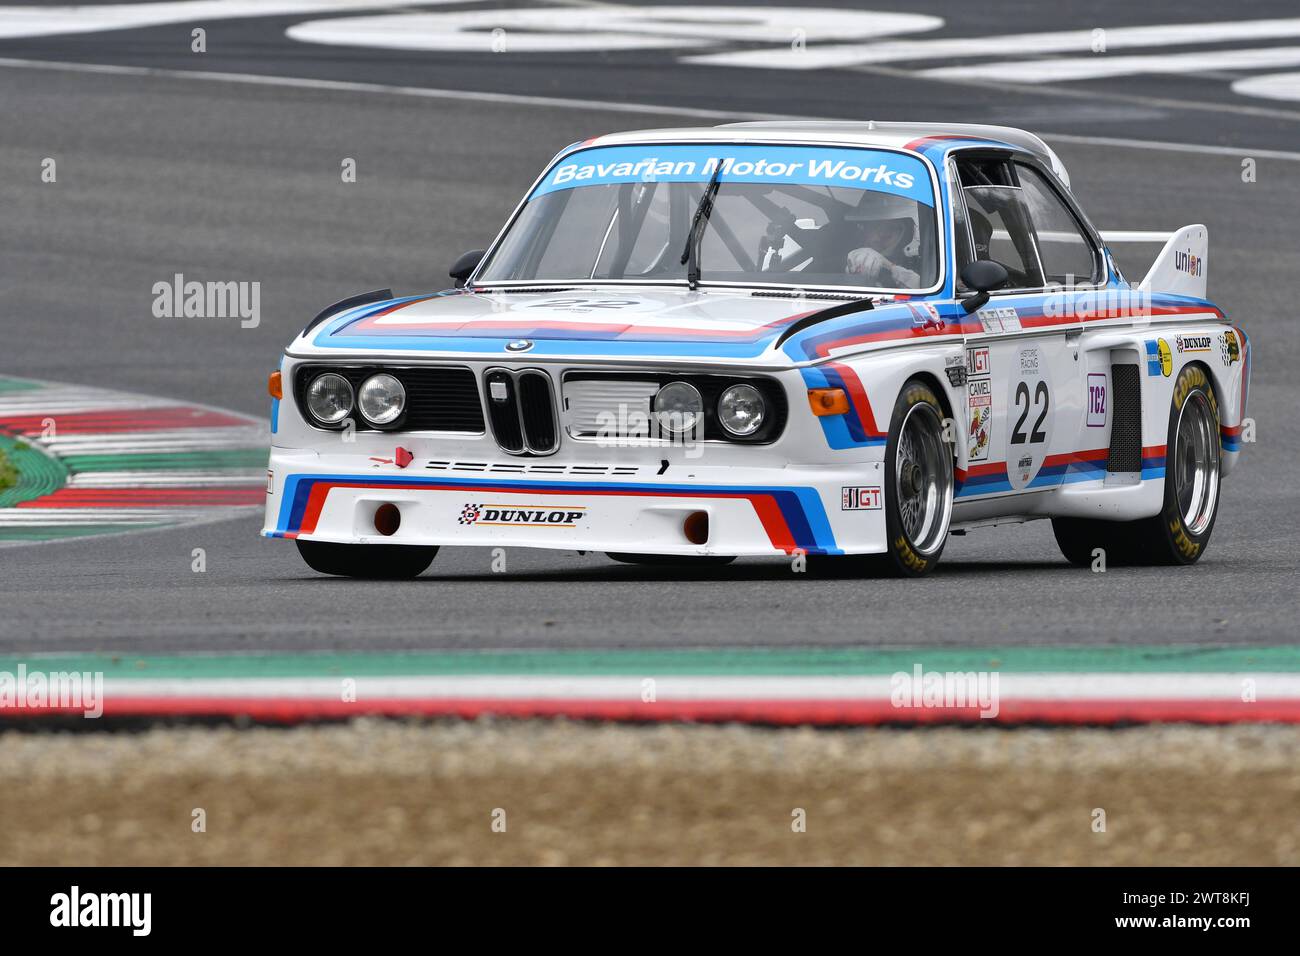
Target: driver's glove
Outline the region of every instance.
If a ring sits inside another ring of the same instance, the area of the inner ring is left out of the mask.
[[[919,287],[919,275],[912,270],[894,264],[878,251],[870,247],[863,247],[850,252],[846,258],[846,273],[859,274],[865,277],[866,284],[885,287],[914,288]]]

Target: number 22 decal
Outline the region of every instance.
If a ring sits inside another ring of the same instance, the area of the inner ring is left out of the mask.
[[[1015,405],[1021,412],[1010,438],[1010,444],[1039,444],[1046,441],[1047,436],[1042,427],[1048,415],[1050,403],[1050,391],[1047,382],[1040,380],[1035,385],[1032,406],[1037,407],[1041,404],[1041,410],[1028,437],[1024,433],[1023,428],[1031,409],[1030,389],[1027,382],[1021,380],[1016,387],[1015,396]]]

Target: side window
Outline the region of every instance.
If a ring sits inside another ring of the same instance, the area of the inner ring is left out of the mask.
[[[965,206],[962,195],[956,164],[950,162],[949,169],[950,220],[952,225],[956,271],[956,282],[959,289],[966,289],[960,278],[963,268],[975,259],[972,247]]]
[[[1042,267],[1048,282],[1069,286],[1096,281],[1098,277],[1098,258],[1091,242],[1068,207],[1039,170],[1026,165],[1016,164],[1023,195],[1037,238]]]
[[[963,188],[975,258],[996,260],[1008,270],[1008,289],[1042,288],[1045,284],[1019,188],[1000,186],[973,186]]]
[[[959,156],[955,163],[965,205],[971,255],[976,259],[997,261],[1006,268],[1009,276],[1007,289],[1034,289],[1043,287],[1045,282],[1037,248],[1021,188],[1017,185],[1011,163],[1005,155]],[[962,265],[962,246],[959,241],[957,249],[959,272]]]

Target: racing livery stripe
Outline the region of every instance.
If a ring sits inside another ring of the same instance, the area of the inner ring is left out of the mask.
[[[1047,456],[1035,478],[1028,484],[1027,489],[1050,487],[1065,483],[1104,479],[1109,452],[1106,448]],[[957,468],[955,472],[956,484],[955,498],[979,495],[1008,492],[1014,490],[1008,478],[1006,462],[991,462],[972,465],[966,469]],[[1162,445],[1143,448],[1142,479],[1163,478],[1166,447]]]
[[[920,338],[981,334],[983,329],[977,313],[967,317],[962,307],[938,306],[941,322],[936,324],[921,324],[911,310],[889,309],[887,316],[879,313],[887,310],[867,310],[847,316],[819,333],[798,335],[785,345],[785,352],[793,357],[811,360],[826,358],[833,350],[860,345]],[[1112,307],[1090,310],[1061,309],[1060,314],[1043,312],[1041,303],[1033,308],[1014,306],[1022,329],[1029,330],[1129,318],[1148,318],[1205,313],[1223,317],[1223,312],[1208,303],[1188,303],[1161,296],[1159,302],[1153,300],[1149,308]]]
[[[1232,426],[1221,425],[1220,429],[1221,445],[1224,451],[1237,452],[1241,450],[1241,437],[1242,425]]]
[[[797,549],[816,554],[840,554],[818,492],[809,487],[741,488],[726,486],[698,486],[609,483],[595,484],[523,481],[515,482],[458,480],[406,477],[379,478],[363,475],[291,475],[286,478],[277,528],[267,536],[292,538],[313,534],[329,492],[336,488],[388,488],[437,491],[460,491],[562,495],[748,499],[774,547],[789,554]]]
[[[849,398],[851,407],[849,414],[820,416],[818,418],[829,447],[835,450],[860,447],[886,445],[889,434],[881,430],[877,424],[864,387],[855,371],[849,366],[833,362],[801,369],[807,388],[842,388]]]
[[[414,334],[427,338],[484,336],[494,338],[562,339],[577,336],[586,340],[670,341],[681,339],[756,342],[768,338],[812,312],[805,312],[784,317],[761,326],[731,329],[639,325],[627,322],[594,322],[536,319],[520,316],[468,319],[430,320],[426,323],[407,325],[379,325],[367,317],[352,326],[348,334],[360,333],[376,336],[408,336]]]

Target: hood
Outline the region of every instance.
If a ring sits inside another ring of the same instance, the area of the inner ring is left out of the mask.
[[[791,358],[802,360],[797,341],[822,324],[800,329],[774,348],[797,321],[824,311],[851,312],[854,321],[875,326],[916,324],[917,305],[899,304],[868,311],[859,303],[833,298],[811,300],[743,290],[704,289],[697,291],[669,287],[614,289],[605,287],[477,291],[458,290],[375,303],[348,310],[307,331],[290,350],[291,354],[318,356],[352,352],[395,353],[412,351],[469,358],[523,356],[624,360],[668,358],[724,362],[740,360],[789,364]]]

